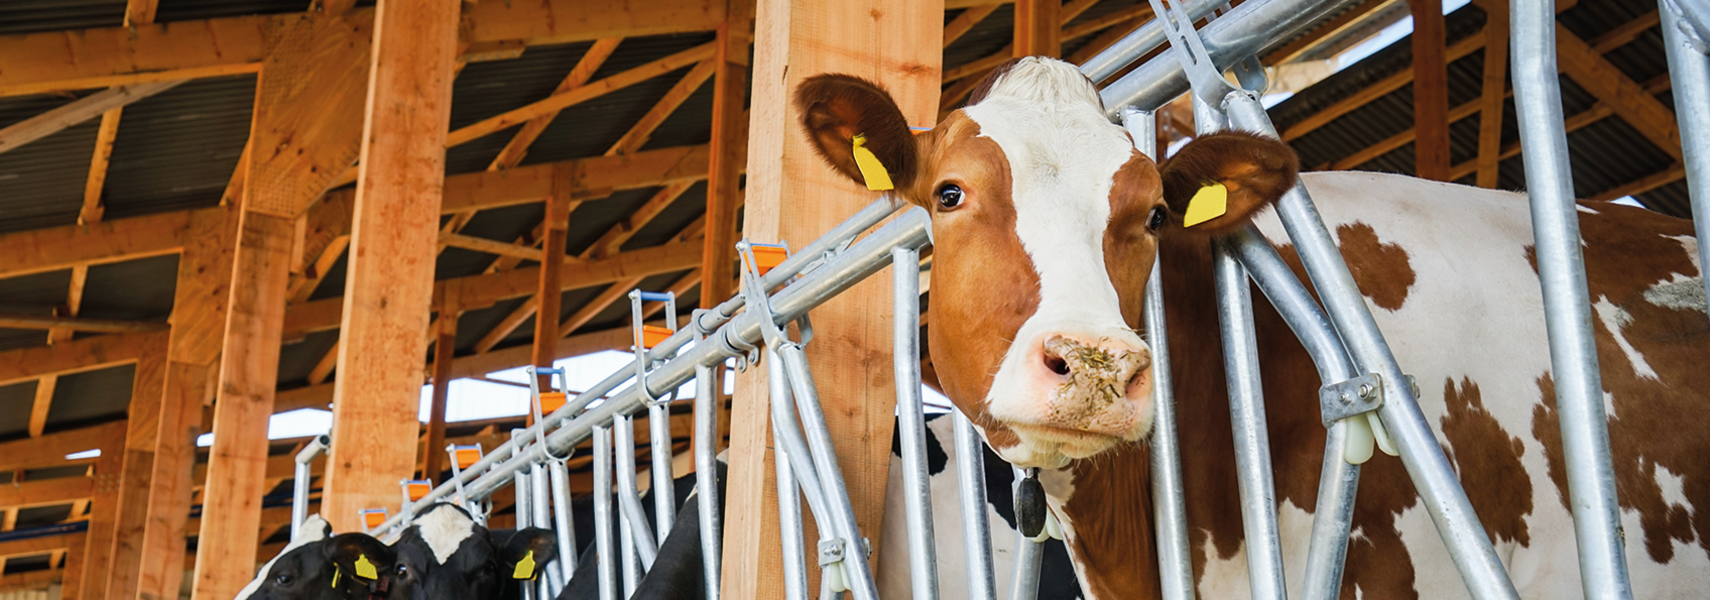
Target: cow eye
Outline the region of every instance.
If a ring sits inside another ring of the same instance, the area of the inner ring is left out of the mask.
[[[956,208],[962,204],[964,193],[960,187],[954,184],[946,184],[939,189],[937,194],[940,206],[944,209],[952,209]]]
[[[1158,230],[1165,224],[1167,217],[1167,213],[1163,207],[1154,207],[1152,210],[1148,219],[1148,228],[1154,231]]]
[[[282,573],[275,577],[275,583],[280,586],[289,586],[293,581],[293,577],[289,574]]]

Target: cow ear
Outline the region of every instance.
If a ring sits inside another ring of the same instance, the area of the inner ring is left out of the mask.
[[[1254,214],[1273,203],[1294,186],[1298,178],[1299,160],[1292,148],[1279,140],[1241,131],[1224,131],[1199,137],[1184,146],[1164,164],[1160,171],[1165,201],[1187,232],[1209,236],[1225,234],[1247,224]]]
[[[891,95],[877,84],[849,75],[826,74],[810,77],[797,86],[794,101],[801,123],[812,146],[829,165],[854,181],[872,190],[905,189],[914,181],[919,161],[919,151],[905,118]]]
[[[396,559],[394,551],[384,543],[364,533],[345,533],[334,537],[323,543],[322,552],[328,560],[334,562],[345,577],[355,577],[372,582],[391,569]]]
[[[513,579],[533,579],[539,575],[545,566],[557,557],[557,551],[555,534],[548,530],[537,528],[527,528],[518,531],[509,538],[503,547],[504,574]]]

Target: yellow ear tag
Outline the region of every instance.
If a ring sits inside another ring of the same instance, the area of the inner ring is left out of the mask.
[[[535,562],[533,558],[533,551],[529,550],[522,559],[517,564],[513,573],[513,579],[525,580],[534,578],[534,572]]]
[[[335,563],[335,574],[331,584],[331,588],[337,588],[339,584],[341,574],[341,570]]]
[[[864,179],[868,189],[874,191],[892,190],[894,187],[888,172],[884,166],[870,150],[864,147],[866,139],[863,133],[852,137],[852,150],[854,159]]]
[[[1197,191],[1190,201],[1184,217],[1184,227],[1191,227],[1224,215],[1227,211],[1227,188],[1220,182],[1213,181],[1207,183]]]
[[[356,570],[356,575],[361,578],[373,580],[378,579],[377,568],[367,559],[365,555],[360,554],[354,565]]]

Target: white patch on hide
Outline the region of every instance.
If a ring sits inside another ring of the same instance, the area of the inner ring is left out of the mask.
[[[443,566],[461,545],[463,541],[474,535],[474,521],[465,513],[448,504],[439,504],[429,509],[428,513],[415,519],[414,524],[418,529],[422,538],[434,553],[436,561]]]
[[[1632,316],[1624,309],[1612,303],[1606,297],[1600,296],[1592,305],[1600,321],[1610,333],[1629,361],[1636,374],[1640,377],[1658,380],[1659,376],[1640,352],[1626,339],[1623,329],[1633,321]]]

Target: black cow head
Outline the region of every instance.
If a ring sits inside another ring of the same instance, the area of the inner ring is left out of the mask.
[[[393,546],[397,554],[391,598],[402,600],[422,600],[452,598],[463,600],[494,600],[514,596],[518,581],[533,581],[558,554],[552,531],[532,528],[516,531],[490,531],[476,522],[461,508],[448,504],[437,504],[417,518]]]
[[[236,596],[236,600],[367,600],[384,597],[388,591],[394,560],[393,550],[373,537],[360,533],[348,533],[328,538],[330,527],[318,515],[306,521],[300,537],[261,569],[260,574]]]

